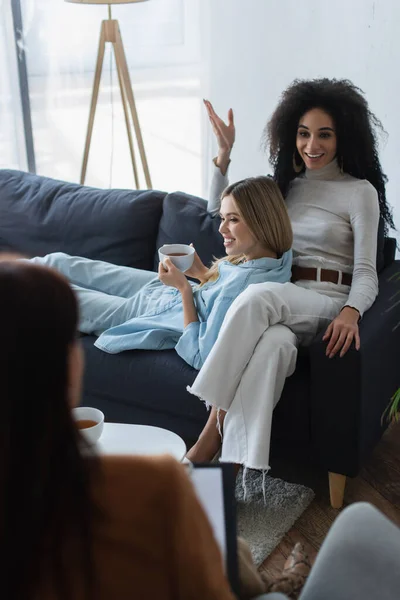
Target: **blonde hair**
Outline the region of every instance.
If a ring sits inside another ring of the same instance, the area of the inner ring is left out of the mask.
[[[242,180],[228,186],[221,194],[221,200],[229,195],[233,197],[240,215],[256,239],[272,252],[279,256],[291,248],[293,241],[292,228],[283,197],[277,184],[269,177],[259,176]],[[227,261],[235,265],[240,264],[244,259],[244,254],[214,260],[201,284],[218,279],[218,267],[220,262]]]

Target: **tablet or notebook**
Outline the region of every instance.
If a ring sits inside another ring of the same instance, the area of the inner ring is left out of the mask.
[[[206,463],[202,464],[195,464],[189,467],[193,483],[200,501],[208,517],[214,532],[215,537],[220,547],[225,563],[226,573],[234,593],[238,594],[238,576],[237,553],[236,520],[235,483],[236,478],[233,464],[225,463]]]

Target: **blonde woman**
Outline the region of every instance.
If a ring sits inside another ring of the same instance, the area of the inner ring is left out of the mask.
[[[55,268],[70,280],[77,294],[80,306],[80,332],[98,334],[95,345],[110,354],[132,349],[160,350],[173,348],[191,366],[200,369],[217,339],[224,317],[235,298],[251,284],[267,282],[284,283],[290,281],[292,256],[292,230],[283,198],[276,183],[265,176],[240,181],[227,187],[222,193],[220,210],[221,224],[219,230],[224,239],[227,256],[215,261],[209,269],[201,261],[196,253],[193,267],[183,275],[168,258],[163,266],[160,262],[158,275],[154,272],[112,265],[108,263],[57,253],[30,259],[34,262]],[[186,275],[199,280],[199,284],[190,283]]]

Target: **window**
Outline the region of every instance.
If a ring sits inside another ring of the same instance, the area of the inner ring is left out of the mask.
[[[112,16],[119,20],[148,162],[154,188],[170,191],[180,189],[196,194],[201,194],[201,71],[201,53],[199,19],[199,0],[152,0],[141,3],[112,6]],[[91,97],[101,20],[107,18],[107,5],[81,5],[51,0],[12,0],[20,2],[23,25],[23,34],[20,41],[25,46],[36,169],[37,173],[70,181],[79,181]],[[111,45],[107,44],[85,184],[102,187],[135,187],[116,70]],[[9,145],[6,163],[24,167],[16,149]],[[1,101],[7,102],[6,94],[2,92]],[[12,62],[8,56],[8,72],[12,67]],[[15,110],[15,101],[8,108]],[[141,188],[146,186],[141,176]]]

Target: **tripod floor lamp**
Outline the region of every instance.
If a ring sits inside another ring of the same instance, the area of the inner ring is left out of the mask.
[[[125,4],[145,1],[143,0],[65,0],[69,2],[80,4],[108,4],[108,20],[102,20],[92,96],[80,180],[81,185],[85,180],[96,109],[98,97],[106,43],[111,43],[113,47],[127,132],[130,152],[136,188],[139,189],[139,178],[133,141],[131,118],[147,187],[151,189],[152,185],[137,112],[132,87],[130,76],[118,21],[112,18],[111,5],[116,4]]]

